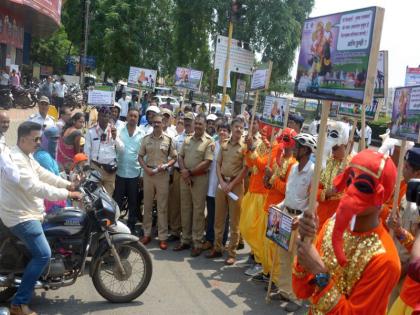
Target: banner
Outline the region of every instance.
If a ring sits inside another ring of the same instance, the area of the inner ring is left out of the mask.
[[[233,38],[232,40],[230,51],[229,66],[229,72],[235,72],[250,75],[252,74],[252,70],[254,63],[254,53],[249,49],[247,44],[239,41]],[[216,47],[214,67],[216,69],[224,69],[227,55],[227,51],[228,37],[218,35],[216,41]]]
[[[279,127],[283,127],[283,123],[285,114],[287,112],[288,100],[287,98],[278,97],[270,96],[266,96],[265,98],[262,117],[261,120],[265,123],[274,126]]]
[[[369,91],[366,82],[369,86],[368,74],[369,65],[373,61],[376,67],[377,60],[373,60],[371,52],[372,42],[379,46],[378,39],[381,35],[373,32],[377,16],[382,16],[383,10],[375,7],[362,9],[307,19],[304,23],[302,30],[302,36],[294,94],[298,97],[340,101],[344,102],[363,103],[365,96]],[[378,19],[379,23],[383,19]]]
[[[153,90],[155,86],[156,83],[157,71],[155,70],[140,68],[130,66],[129,74],[128,79],[128,86],[134,88],[138,88],[140,83],[142,89],[146,89]]]
[[[202,81],[203,72],[198,70],[196,70],[189,68],[178,67],[176,68],[175,79],[175,86],[179,88],[185,88],[190,90],[197,91],[200,89],[201,79]]]
[[[406,67],[406,73],[405,82],[405,86],[407,86],[420,85],[420,68],[412,68]]]
[[[341,116],[356,117],[360,118],[361,116],[362,105],[358,104],[350,103],[345,103],[333,102],[332,107],[338,106],[338,114]],[[377,115],[377,111],[380,110],[380,104],[379,99],[375,98],[374,97],[372,104],[367,106],[366,107],[366,120],[374,120]]]
[[[260,69],[262,70],[258,70],[254,71],[253,76],[252,74],[251,85],[250,90],[255,91],[253,90],[258,90],[265,89],[268,81],[269,75],[269,69]]]
[[[269,208],[269,213],[268,220],[267,224],[266,237],[273,241],[278,245],[288,251],[290,250],[290,245],[292,237],[292,223],[293,219],[290,215],[273,206]]]
[[[388,69],[387,71],[388,64],[387,66],[388,60],[388,51],[379,51],[377,65],[377,73],[375,79],[375,84],[374,93],[375,97],[383,98],[387,95],[388,83]]]
[[[246,86],[246,81],[239,79],[237,79],[236,93],[235,100],[236,102],[243,103],[245,98]]]
[[[403,139],[415,142],[420,143],[420,85],[415,86],[396,88],[395,91],[392,110],[392,124],[390,137],[398,139]]]

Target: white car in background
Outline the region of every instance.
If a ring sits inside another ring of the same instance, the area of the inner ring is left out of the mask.
[[[168,103],[167,102],[168,97],[170,100],[170,104],[173,106],[174,110],[174,111],[180,107],[180,103],[179,102],[175,97],[158,95],[153,98],[153,102],[154,100],[160,108],[161,105]]]

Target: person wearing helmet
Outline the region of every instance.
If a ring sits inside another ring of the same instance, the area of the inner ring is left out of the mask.
[[[154,105],[150,105],[146,110],[145,117],[146,115],[146,120],[147,122],[143,125],[140,126],[144,134],[144,135],[148,135],[152,133],[153,131],[152,118],[153,120],[154,115],[160,113],[160,108]]]
[[[305,241],[298,240],[296,260],[293,267],[293,289],[298,298],[310,301],[311,314],[387,314],[387,308],[392,290],[400,278],[401,266],[393,240],[379,219],[383,203],[391,197],[396,183],[397,173],[396,167],[391,158],[372,150],[364,150],[353,157],[346,170],[334,180],[334,186],[339,192],[344,191],[334,218],[328,220],[316,237],[317,227],[315,214],[306,211],[299,223],[299,234]],[[411,314],[403,311],[396,314]],[[314,242],[304,242],[315,239]]]
[[[286,185],[285,199],[277,206],[293,218],[292,225],[292,233],[291,242],[289,245],[290,251],[280,249],[280,255],[279,260],[281,273],[278,282],[279,299],[290,302],[285,307],[285,312],[295,312],[302,307],[297,299],[292,289],[292,266],[294,258],[296,254],[296,244],[292,241],[296,238],[292,235],[297,233],[298,220],[301,215],[308,209],[309,203],[310,186],[314,173],[314,164],[310,159],[311,154],[315,153],[317,145],[316,138],[312,135],[305,133],[301,133],[294,137],[296,144],[294,152],[295,157],[298,163],[292,166]]]

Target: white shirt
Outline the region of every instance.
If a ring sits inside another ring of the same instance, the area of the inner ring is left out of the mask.
[[[145,136],[151,134],[153,131],[153,126],[149,123],[145,125],[141,125],[140,127]]]
[[[2,153],[7,147],[5,136],[4,134],[0,134],[0,153]]]
[[[217,171],[216,172],[217,166],[217,157],[219,153],[220,149],[220,143],[221,142],[217,141],[215,143],[215,147],[213,159],[210,166],[209,173],[209,182],[207,196],[215,198],[218,184]]]
[[[371,143],[372,135],[372,130],[370,126],[366,125],[365,128],[365,138],[366,144],[368,147]],[[356,131],[358,136],[361,137],[362,134],[362,130],[357,129]]]
[[[176,136],[174,140],[175,141],[176,151],[179,153],[187,135],[186,135],[185,131],[181,134]],[[178,159],[174,165],[174,167],[179,167],[179,166]]]
[[[6,73],[2,73],[0,76],[0,85],[5,85],[6,87],[9,83],[9,75]]]
[[[64,98],[65,94],[67,91],[67,86],[65,84],[61,84],[61,82],[56,82],[54,85],[54,92],[58,97],[63,98]]]
[[[52,116],[48,115],[44,118],[42,117],[40,113],[35,113],[37,114],[31,114],[33,115],[29,116],[28,121],[31,121],[39,124],[42,126],[42,130],[44,130],[48,128],[56,126],[56,124]]]
[[[42,167],[35,160],[31,153],[29,156],[24,153],[16,146],[11,149],[10,157],[19,170],[19,182],[15,183],[7,178],[2,178],[0,184],[0,218],[7,227],[11,227],[23,222],[30,220],[42,220],[44,209],[44,199],[53,201],[66,199],[68,196],[67,186],[71,183],[53,174]]]
[[[119,105],[121,106],[121,110],[120,115],[122,117],[127,117],[129,106],[129,101],[125,99],[121,98],[118,101]]]
[[[171,140],[175,140],[175,139],[177,135],[176,128],[175,130],[174,126],[169,126],[164,132],[169,136],[173,139]]]
[[[118,136],[117,135],[116,140],[113,139],[111,133],[111,127],[110,123],[104,131],[99,126],[97,123],[96,125],[88,129],[85,140],[84,151],[90,161],[94,161],[101,164],[110,165],[115,165],[117,156],[116,150],[122,150],[122,146]],[[104,141],[101,141],[102,134],[106,135]]]
[[[308,129],[308,131],[311,135],[315,135],[314,136],[318,134],[317,127],[320,122],[319,120],[314,120],[310,125]]]
[[[126,126],[126,122],[119,120],[118,119],[115,123],[114,127],[115,125],[115,127],[118,131],[125,127]]]
[[[308,210],[309,202],[309,190],[314,172],[314,163],[309,160],[303,169],[299,173],[298,167],[299,163],[292,166],[290,173],[287,180],[285,198],[283,202],[280,205],[281,208],[287,207],[292,209],[304,211]]]

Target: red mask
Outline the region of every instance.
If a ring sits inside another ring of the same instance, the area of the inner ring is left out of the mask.
[[[276,139],[278,143],[282,143],[284,148],[293,148],[295,145],[295,140],[293,139],[297,134],[295,130],[290,128],[285,128],[281,134],[281,135],[276,138]]]
[[[395,185],[397,174],[395,165],[391,159],[378,152],[370,150],[365,150],[354,156],[349,165],[343,173],[335,178],[334,183],[335,188],[340,192],[345,190],[345,193],[338,206],[332,237],[332,241],[335,254],[340,265],[344,266],[347,261],[343,249],[343,235],[349,224],[353,216],[363,213],[368,208],[373,207],[381,207],[391,196]]]

